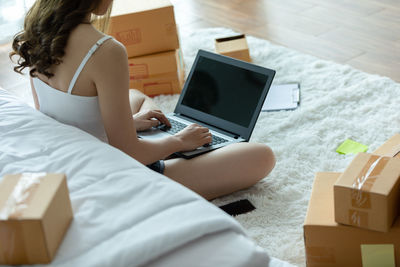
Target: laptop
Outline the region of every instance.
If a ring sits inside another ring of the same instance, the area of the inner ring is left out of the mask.
[[[167,128],[164,124],[145,131],[138,132],[138,136],[147,139],[161,138],[167,135],[175,134],[188,125],[196,123],[209,128],[213,138],[212,143],[199,147],[192,151],[185,151],[174,153],[180,157],[191,158],[233,143],[249,141],[251,135],[270,87],[275,74],[274,70],[269,69],[225,56],[202,50],[199,50],[173,113],[166,115],[173,127]]]

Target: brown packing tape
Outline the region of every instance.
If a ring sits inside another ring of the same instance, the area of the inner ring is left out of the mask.
[[[15,251],[16,247],[15,237],[16,235],[16,231],[10,224],[5,221],[0,221],[0,262],[5,264],[9,264],[12,259],[13,252]]]
[[[0,222],[0,251],[4,252],[0,254],[0,262],[7,264],[19,264],[29,262],[30,259],[29,254],[26,249],[24,237],[24,232],[21,224],[15,222],[11,223],[2,221],[4,222]]]
[[[349,212],[349,220],[351,224],[356,226],[361,227],[367,228],[368,226],[368,214],[367,212],[350,209]]]
[[[351,192],[351,203],[352,207],[358,208],[369,209],[371,208],[370,194],[369,193],[372,187],[383,170],[391,158],[374,155],[371,155],[371,156],[359,174],[356,178],[353,184],[353,189]]]
[[[356,208],[369,209],[371,208],[371,200],[370,193],[368,192],[364,192],[357,189],[352,189],[351,192],[351,197],[352,207]]]
[[[42,177],[46,175],[45,173],[24,173],[20,175],[18,182],[15,185],[4,206],[0,211],[0,219],[18,219],[22,216],[23,210],[27,208],[33,195],[34,195]]]
[[[14,189],[8,198],[9,200],[13,198],[20,199],[12,205],[23,207],[24,208],[10,207],[9,206],[7,212],[2,212],[4,217],[6,216],[5,220],[0,220],[0,261],[7,263],[15,259],[17,259],[22,262],[29,262],[30,257],[26,249],[24,237],[24,233],[20,219],[23,214],[23,209],[29,206],[31,200],[36,192],[40,182],[40,178],[45,176],[45,173],[31,174],[33,173],[25,173],[21,175]],[[35,181],[24,186],[24,179],[30,180],[28,178],[34,179]]]
[[[323,247],[306,247],[307,261],[310,263],[336,263],[335,255],[335,251],[333,248]]]
[[[20,204],[24,204],[27,208],[31,202],[31,200],[35,194],[39,185],[40,184],[34,184],[28,188],[25,192],[27,195],[26,199]],[[23,214],[23,209],[18,209],[20,210],[15,210],[15,212],[9,215],[9,219],[13,219],[17,220],[20,219]]]
[[[390,158],[388,157],[384,157],[375,155],[371,155],[371,156],[359,174],[356,178],[353,184],[353,188],[366,191],[370,191],[370,190],[376,179],[380,174],[388,162]]]

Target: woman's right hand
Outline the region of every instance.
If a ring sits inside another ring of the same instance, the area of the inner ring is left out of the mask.
[[[212,136],[208,128],[201,126],[197,124],[191,124],[179,132],[175,134],[175,138],[176,137],[181,141],[183,149],[180,151],[190,151],[195,149],[199,147],[212,142]]]

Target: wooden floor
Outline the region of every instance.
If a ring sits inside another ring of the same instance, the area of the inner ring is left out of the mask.
[[[340,63],[347,64],[367,72],[387,76],[400,82],[400,0],[394,0],[257,0],[171,0],[175,7],[176,20],[180,30],[188,30],[195,31],[200,28],[209,27],[227,27],[253,36],[260,37],[296,50]],[[8,56],[10,45],[0,46],[0,86],[6,89],[18,91],[19,88],[28,86],[28,78],[20,75],[14,74]]]
[[[231,28],[237,31],[263,38],[287,47],[322,58],[349,65],[367,72],[387,76],[400,82],[400,0],[256,0],[172,0],[175,7],[176,20],[180,28],[186,28],[194,31],[199,28],[220,26]]]

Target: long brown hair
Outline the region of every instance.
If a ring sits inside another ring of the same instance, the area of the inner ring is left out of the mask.
[[[64,49],[67,43],[71,31],[80,24],[85,22],[88,14],[95,11],[103,0],[36,0],[36,1],[26,15],[24,23],[24,29],[15,35],[12,45],[13,50],[10,54],[10,59],[15,55],[19,56],[13,71],[20,73],[27,67],[31,68],[29,73],[32,77],[36,76],[36,72],[44,75],[49,78],[55,75],[49,71],[51,66],[60,64],[65,53]],[[104,31],[108,18],[98,20],[97,27],[101,29],[102,23]],[[109,16],[110,10],[105,15]]]

